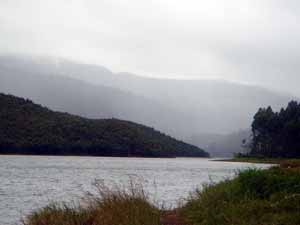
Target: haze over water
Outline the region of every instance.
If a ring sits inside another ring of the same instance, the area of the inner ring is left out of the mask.
[[[208,159],[192,158],[157,159],[147,158],[125,158],[81,157],[27,156],[0,156],[0,225],[9,225],[18,223],[21,217],[29,213],[33,210],[46,205],[51,201],[77,201],[81,199],[87,191],[94,191],[92,184],[95,180],[102,181],[108,185],[125,185],[132,179],[137,182],[141,182],[153,201],[160,201],[159,204],[164,202],[167,207],[175,206],[178,201],[182,200],[188,196],[189,192],[206,183],[215,182],[232,177],[237,171],[251,167],[266,168],[270,166],[266,164],[254,164],[242,163],[220,162],[212,161]]]

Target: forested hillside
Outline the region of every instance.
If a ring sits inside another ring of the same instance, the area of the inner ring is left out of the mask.
[[[71,155],[119,156],[163,157],[190,156],[195,156],[200,157],[209,156],[206,152],[196,147],[174,139],[151,128],[131,122],[115,119],[87,119],[66,113],[55,112],[36,104],[31,101],[9,95],[0,94],[0,153],[32,154]]]

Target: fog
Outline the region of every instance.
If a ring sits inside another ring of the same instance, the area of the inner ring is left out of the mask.
[[[300,96],[298,85],[300,80],[299,71],[299,15],[299,2],[295,0],[251,0],[205,1],[187,0],[183,1],[161,0],[133,0],[129,1],[121,0],[53,0],[49,1],[29,0],[1,0],[0,5],[0,53],[6,53],[44,55],[66,58],[104,66],[115,72],[126,72],[135,73],[139,75],[163,78],[198,79],[222,79],[257,85],[291,93]]]
[[[219,147],[231,142],[228,148],[233,149],[232,140],[248,135],[253,116],[259,107],[271,106],[278,110],[293,99],[297,100],[300,95],[299,82],[300,30],[299,26],[300,12],[300,2],[293,0],[244,0],[212,1],[132,0],[53,0],[49,1],[29,0],[0,0],[0,91],[31,99],[54,110],[63,111],[91,118],[110,118],[115,117],[148,125],[177,138],[189,141],[202,147],[207,147],[211,139],[220,141]],[[240,139],[235,146],[240,147]]]
[[[233,132],[239,129],[249,129],[253,116],[258,108],[270,105],[277,110],[286,105],[289,100],[298,98],[293,96],[259,87],[220,80],[182,80],[147,78],[127,73],[117,74],[104,67],[87,64],[82,64],[71,61],[54,58],[38,58],[15,56],[0,56],[0,91],[28,98],[40,104],[47,106],[55,110],[63,111],[91,118],[108,118],[115,117],[133,121],[153,127],[181,139],[204,133],[213,133],[224,134]]]

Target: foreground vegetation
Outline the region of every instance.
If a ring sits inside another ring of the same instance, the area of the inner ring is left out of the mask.
[[[224,181],[215,185],[207,185],[203,190],[195,192],[182,209],[187,220],[190,224],[209,225],[275,225],[293,225],[300,224],[300,170],[296,168],[283,168],[275,167],[268,170],[257,170],[253,169],[241,172],[235,179]]]
[[[98,190],[101,196],[92,196],[82,206],[69,207],[65,205],[51,205],[29,215],[24,221],[24,225],[140,225],[154,225],[158,224],[169,225],[282,225],[300,225],[300,161],[286,161],[281,163],[281,167],[277,166],[267,170],[250,169],[239,173],[234,179],[225,181],[215,184],[209,184],[202,189],[194,192],[183,206],[173,211],[167,211],[157,208],[150,202],[142,188],[138,187],[131,188],[126,191],[118,189],[112,191],[104,186],[99,186]]]
[[[0,94],[0,154],[28,154],[51,155],[84,155],[107,156],[127,156],[150,157],[191,157],[209,157],[208,153],[197,147],[184,143],[151,128],[131,122],[115,119],[100,119],[96,120],[88,119],[66,113],[55,112],[27,100],[9,95]]]
[[[142,187],[133,184],[127,189],[121,189],[117,188],[110,189],[101,184],[97,184],[98,195],[89,195],[81,205],[77,206],[69,206],[66,204],[52,204],[33,213],[26,218],[23,223],[25,225],[160,225],[160,211],[152,204],[150,202]]]

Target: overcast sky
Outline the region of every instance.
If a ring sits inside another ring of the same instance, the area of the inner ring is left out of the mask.
[[[294,0],[155,0],[0,0],[0,53],[20,53],[46,55],[64,57],[86,62],[100,64],[116,72],[124,71],[148,76],[178,78],[218,78],[257,84],[290,92],[300,95],[300,0]]]

